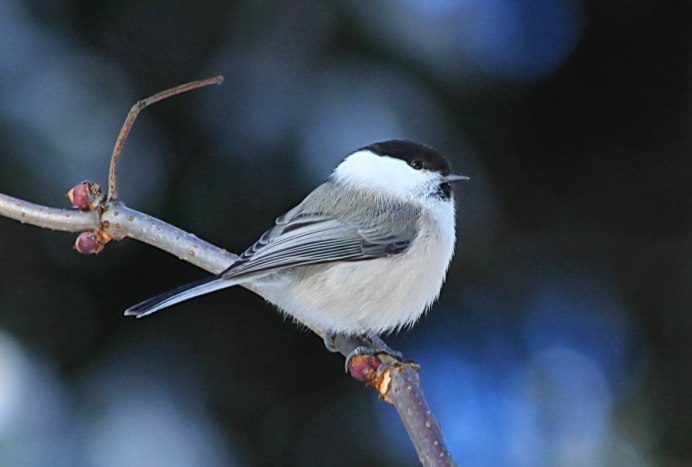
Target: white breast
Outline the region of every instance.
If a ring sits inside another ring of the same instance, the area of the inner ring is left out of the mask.
[[[359,262],[350,262],[312,267],[312,273],[302,275],[301,280],[292,279],[290,275],[279,281],[274,279],[257,284],[261,295],[298,321],[314,329],[330,332],[361,334],[366,331],[380,334],[414,324],[438,297],[454,250],[455,240],[455,216],[453,202],[432,199],[420,223],[422,227],[418,237],[405,253],[391,257]]]

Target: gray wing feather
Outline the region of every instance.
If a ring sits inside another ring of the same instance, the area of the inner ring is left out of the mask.
[[[354,200],[346,204],[338,196],[355,196],[359,195],[340,190],[338,194],[332,193],[322,193],[326,198],[336,200],[331,206],[321,206],[315,210],[314,191],[305,201],[276,220],[276,226],[264,233],[256,243],[246,250],[232,266],[221,275],[228,279],[291,267],[319,264],[337,261],[362,261],[397,254],[406,250],[417,234],[417,223],[420,210],[408,204],[381,206],[377,213],[370,213],[366,216],[355,216],[350,210],[340,212],[338,208],[342,206],[352,206]],[[386,216],[397,216],[393,220]]]

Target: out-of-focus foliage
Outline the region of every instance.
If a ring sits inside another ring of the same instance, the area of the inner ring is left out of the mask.
[[[85,177],[104,184],[110,151],[126,113],[137,99],[186,81],[223,73],[225,84],[171,99],[144,111],[125,149],[120,193],[125,202],[236,252],[249,245],[282,212],[301,200],[351,149],[396,136],[435,145],[472,179],[457,190],[459,243],[440,302],[414,329],[387,340],[422,365],[423,383],[455,456],[462,465],[512,466],[687,465],[692,463],[692,253],[691,41],[688,4],[565,0],[456,0],[156,2],[0,2],[0,191],[47,205],[64,206],[64,191]],[[417,458],[393,410],[341,372],[342,359],[246,290],[231,290],[193,301],[144,320],[124,319],[121,311],[136,301],[204,275],[187,264],[133,241],[110,246],[98,257],[79,257],[70,248],[73,237],[0,219],[0,465],[17,466],[417,465]]]

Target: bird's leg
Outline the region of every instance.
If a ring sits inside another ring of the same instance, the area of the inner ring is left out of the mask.
[[[339,353],[339,345],[337,341],[341,341],[341,339],[345,337],[342,334],[326,332],[323,338],[324,344],[328,351],[335,353]]]
[[[338,352],[345,348],[348,353],[345,365],[347,372],[352,359],[359,355],[371,355],[386,354],[398,360],[402,360],[402,354],[388,346],[379,336],[371,332],[367,332],[362,335],[350,335],[338,333],[325,333],[324,342],[327,349],[333,352]]]
[[[386,344],[378,335],[371,332],[368,332],[363,338],[367,344],[358,347],[352,352],[352,356],[366,354],[372,355],[381,354],[386,354],[396,359],[401,361],[403,357],[402,353],[393,349]]]

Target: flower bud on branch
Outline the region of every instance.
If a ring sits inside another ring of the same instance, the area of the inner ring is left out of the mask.
[[[82,211],[94,211],[98,209],[103,201],[103,196],[101,186],[93,182],[85,180],[79,183],[69,190],[67,194],[67,197],[73,207]]]

